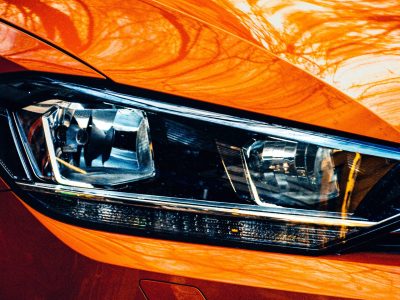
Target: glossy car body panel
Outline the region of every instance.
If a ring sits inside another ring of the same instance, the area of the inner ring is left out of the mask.
[[[101,78],[105,78],[89,67],[66,54],[31,36],[6,24],[0,23],[0,34],[1,38],[0,47],[0,54],[2,58],[1,65],[1,72],[11,72],[29,70],[68,74],[94,77]]]
[[[2,3],[0,7],[3,18],[29,31],[33,32],[75,55],[98,69],[117,82],[183,96],[315,125],[392,141],[400,141],[400,134],[395,122],[377,116],[371,107],[367,108],[343,93],[297,67],[278,57],[260,43],[255,43],[251,33],[233,11],[226,10],[222,2],[211,3],[203,8],[197,5],[198,13],[194,18],[176,10],[195,5],[190,2],[175,2],[173,9],[168,8],[173,2],[164,1],[161,5],[154,2],[137,1],[133,4],[129,2],[112,0],[83,2],[50,1],[30,2],[11,1]],[[220,20],[226,20],[227,26],[220,30],[222,21],[203,17],[211,10],[220,11]],[[395,101],[386,113],[390,113],[400,106]]]
[[[343,1],[292,0],[284,1],[277,0],[265,1],[225,0],[204,1],[192,0],[156,0],[156,2],[191,16],[202,20],[206,23],[230,32],[252,43],[259,45],[268,51],[330,84],[364,105],[398,129],[400,125],[400,120],[397,115],[400,103],[398,95],[400,90],[400,50],[399,46],[400,22],[399,18],[400,6],[397,1],[361,1],[357,0]]]
[[[74,250],[83,255],[99,261],[126,267],[133,268],[179,276],[187,276],[193,278],[279,290],[338,297],[379,299],[400,296],[400,264],[396,255],[367,253],[355,254],[347,254],[342,257],[338,256],[331,256],[315,257],[238,249],[160,240],[104,232],[86,229],[66,224],[56,221],[37,212],[24,203],[27,208],[46,228]]]
[[[253,3],[241,1],[138,1],[134,4],[124,1],[47,1],[7,1],[0,4],[2,18],[35,34],[74,55],[76,59],[45,43],[7,25],[0,24],[2,33],[1,54],[9,61],[1,64],[2,71],[20,71],[24,69],[98,77],[103,76],[78,59],[85,61],[118,82],[278,117],[396,142],[400,142],[399,91],[398,28],[397,7],[388,2],[290,1],[268,1]],[[33,229],[25,232],[25,224],[31,224],[22,208],[12,209],[20,203],[13,193],[1,192],[2,232],[1,245],[9,255],[2,258],[8,269],[0,274],[0,281],[11,287],[0,298],[12,295],[33,298],[41,287],[43,297],[59,298],[136,297],[144,297],[138,287],[138,278],[192,285],[211,298],[221,297],[222,289],[230,299],[249,297],[268,298],[312,298],[321,295],[361,298],[400,298],[400,267],[397,255],[366,253],[321,257],[307,257],[156,240],[94,231],[60,223],[28,208],[42,224],[75,251],[59,245],[53,237],[45,237],[36,244],[32,240],[36,233]],[[12,274],[22,275],[27,270],[35,270],[23,286]],[[61,264],[56,264],[58,254],[70,268],[60,275]],[[45,276],[51,262],[59,267],[52,277]],[[10,235],[5,234],[4,224],[15,224]],[[10,248],[12,236],[19,237],[18,247]],[[34,248],[24,247],[29,239]],[[233,289],[231,284],[247,284]],[[86,259],[76,251],[96,261]],[[41,235],[49,233],[42,228]],[[150,272],[169,273],[163,275]]]
[[[146,281],[151,281],[153,290],[159,292],[163,290],[167,292],[161,296],[171,296],[171,292],[182,286],[196,287],[206,299],[288,299],[337,299],[318,295],[309,295],[292,292],[242,286],[202,280],[198,280],[190,278],[144,271],[102,263],[87,258],[74,251],[60,241],[35,219],[17,199],[9,192],[0,192],[0,254],[0,263],[1,267],[0,278],[0,299],[126,299],[145,300],[142,290],[148,292],[149,296],[154,295],[147,290]],[[171,290],[168,294],[168,285]]]

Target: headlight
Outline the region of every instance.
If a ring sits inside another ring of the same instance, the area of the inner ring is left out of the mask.
[[[154,176],[154,164],[149,136],[147,119],[143,111],[132,109],[116,108],[110,105],[91,105],[52,100],[24,108],[18,114],[19,120],[25,134],[24,138],[29,146],[27,149],[38,176],[44,178],[53,178],[59,184],[82,187],[96,187],[113,186],[148,178]]]
[[[335,135],[309,131],[264,122],[257,117],[251,119],[204,109],[180,105],[83,85],[72,82],[40,77],[32,80],[16,80],[1,84],[3,89],[20,91],[22,82],[25,90],[29,90],[31,96],[26,97],[26,93],[15,95],[7,111],[7,125],[14,136],[14,144],[27,173],[26,178],[13,178],[24,200],[43,212],[65,221],[90,227],[97,226],[110,230],[157,237],[216,243],[317,251],[336,249],[388,229],[399,221],[399,166],[400,152],[397,145],[390,145]]]

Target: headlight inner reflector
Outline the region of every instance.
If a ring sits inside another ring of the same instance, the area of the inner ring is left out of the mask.
[[[79,187],[112,186],[128,183],[153,177],[155,173],[152,150],[147,119],[143,111],[135,109],[113,108],[106,106],[102,108],[85,108],[84,104],[59,101],[48,101],[38,105],[25,108],[19,115],[23,117],[38,111],[44,111],[43,115],[34,122],[27,132],[27,137],[33,156],[37,158],[35,162],[40,176],[54,177],[57,183]],[[37,136],[41,137],[34,142],[31,140]]]

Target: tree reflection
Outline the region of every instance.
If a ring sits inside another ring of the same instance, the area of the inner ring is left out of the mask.
[[[349,98],[302,71],[304,69],[349,94],[398,127],[400,120],[393,111],[398,107],[399,73],[400,67],[398,57],[398,8],[396,4],[360,1],[341,2],[322,0],[255,1],[157,0],[150,3],[143,1],[102,0],[86,2],[79,0],[63,0],[25,1],[9,0],[0,5],[3,18],[48,39],[99,69],[118,82],[166,92],[312,124],[364,134],[398,140],[398,132]],[[365,125],[358,122],[361,118],[365,120]]]
[[[294,64],[303,68],[342,90],[360,101],[378,114],[396,126],[400,126],[400,120],[395,112],[399,109],[398,93],[400,89],[400,4],[396,1],[366,1],[352,0],[348,1],[314,0],[301,1],[297,0],[279,1],[235,1],[229,0],[224,2],[230,11],[235,12],[241,23],[245,25],[252,34],[254,39],[272,52]]]

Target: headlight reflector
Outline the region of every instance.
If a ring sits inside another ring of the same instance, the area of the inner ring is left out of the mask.
[[[47,101],[37,105],[27,107],[19,113],[26,135],[32,153],[40,176],[48,175],[54,178],[57,183],[81,187],[101,187],[118,185],[154,177],[154,165],[147,119],[143,111],[135,109],[121,109],[108,107],[86,108],[84,104],[61,101]],[[37,112],[44,112],[38,116]]]

